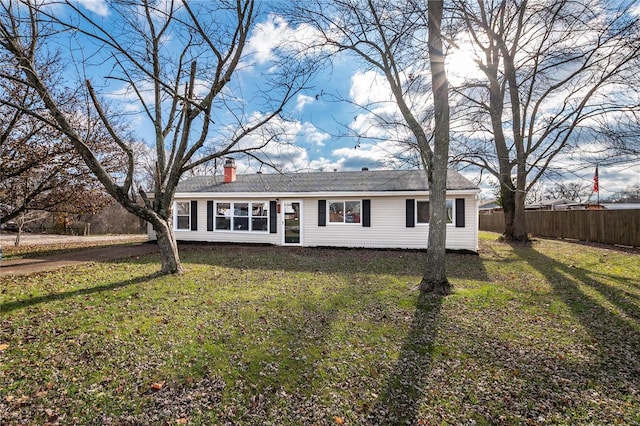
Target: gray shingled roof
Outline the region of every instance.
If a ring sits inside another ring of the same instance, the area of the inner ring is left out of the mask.
[[[396,191],[428,191],[428,183],[424,170],[374,170],[372,171],[323,172],[284,174],[260,174],[238,175],[235,182],[225,184],[223,176],[219,175],[211,176],[197,176],[186,179],[178,185],[177,192],[204,193],[307,193],[330,192],[373,192]],[[447,179],[447,190],[470,190],[479,188],[456,171],[449,169]]]

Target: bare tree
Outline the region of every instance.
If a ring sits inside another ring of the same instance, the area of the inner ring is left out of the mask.
[[[429,2],[429,9],[435,9],[435,13],[427,15],[423,1],[394,2],[374,0],[364,2],[355,0],[315,0],[296,6],[299,19],[314,28],[319,35],[318,44],[309,48],[324,47],[330,56],[341,53],[353,55],[383,80],[388,89],[388,100],[375,103],[363,102],[358,105],[374,116],[377,129],[383,128],[388,131],[379,138],[404,143],[416,154],[427,175],[430,189],[430,222],[426,272],[420,287],[424,291],[447,294],[450,290],[445,268],[445,239],[446,225],[445,192],[448,148],[448,114],[446,77],[444,73],[443,53],[438,9],[442,9],[442,2]],[[439,98],[434,128],[433,97]],[[430,68],[429,58],[436,69],[432,69],[432,79],[427,78]],[[431,89],[431,80],[437,85],[435,96]],[[364,138],[371,137],[365,131],[359,135]]]
[[[631,5],[592,0],[582,2],[549,0],[532,2],[526,0],[456,1],[452,10],[466,26],[455,41],[474,57],[483,77],[471,78],[456,92],[466,100],[466,108],[458,110],[461,125],[453,149],[458,161],[488,170],[500,184],[500,197],[505,214],[505,238],[514,240],[528,241],[524,210],[526,194],[554,166],[560,168],[577,161],[596,163],[625,155],[627,160],[638,153],[638,81],[636,72],[640,55],[640,40],[637,14],[631,13]],[[561,164],[557,161],[563,155],[575,157]]]
[[[163,273],[181,273],[183,269],[179,257],[173,227],[173,203],[176,186],[184,173],[213,159],[239,153],[253,156],[268,144],[278,140],[277,132],[267,124],[281,115],[285,105],[302,87],[311,74],[311,67],[295,55],[295,51],[282,49],[281,61],[286,56],[289,61],[270,68],[267,75],[252,75],[251,93],[255,102],[261,101],[260,110],[249,110],[241,96],[241,87],[234,79],[243,68],[251,66],[250,58],[243,56],[258,12],[253,0],[221,0],[213,2],[122,0],[109,2],[110,17],[100,17],[84,9],[75,1],[62,1],[54,7],[40,2],[8,0],[1,2],[0,47],[11,57],[13,66],[21,70],[24,82],[37,91],[52,118],[48,122],[56,126],[71,142],[76,150],[110,195],[129,211],[150,223],[155,231],[160,252]],[[119,84],[119,97],[129,99],[131,108],[150,125],[155,153],[153,189],[135,188],[135,155],[129,142],[112,123],[113,111],[108,108],[108,84]],[[52,89],[42,77],[39,63],[49,55],[62,38],[71,48],[67,54],[74,58],[87,95],[86,110],[67,111],[52,95]],[[90,147],[77,121],[98,116],[126,163],[119,173],[108,173],[99,157]],[[106,79],[83,72],[93,65],[100,65],[99,70]],[[251,144],[245,140],[252,134]],[[138,203],[138,194],[144,203]]]
[[[640,183],[635,183],[633,184],[623,189],[623,190],[616,193],[611,197],[611,201],[618,203],[640,203]]]
[[[50,213],[43,211],[23,211],[15,218],[16,228],[16,238],[14,244],[16,247],[20,245],[21,241],[21,237],[24,231],[29,229],[28,226],[31,223],[42,220]]]
[[[433,91],[433,99],[435,116],[434,125],[434,146],[432,155],[426,155],[425,164],[429,180],[430,190],[430,205],[429,246],[427,254],[427,269],[420,285],[422,291],[449,295],[451,288],[446,276],[445,259],[446,229],[446,183],[450,137],[449,133],[450,129],[449,91],[447,78],[445,70],[445,60],[442,30],[443,16],[443,0],[429,0],[428,5],[428,28],[429,58]],[[420,146],[421,154],[427,148]]]
[[[546,199],[565,199],[578,202],[584,202],[591,198],[593,194],[593,185],[582,181],[569,181],[567,182],[564,181],[555,183],[551,186],[546,188],[544,192]]]
[[[26,111],[43,111],[43,106],[34,90],[18,82],[15,74],[0,80],[0,187],[0,224],[14,221],[20,225],[34,215],[30,212],[36,211],[76,213],[82,211],[95,211],[104,205],[108,198],[106,193],[100,187],[98,182],[62,133],[45,122],[36,118]],[[105,159],[110,158],[116,160],[108,153],[108,147],[101,143],[105,138],[99,127],[95,127],[89,133],[95,151]],[[46,78],[55,72],[51,69],[43,69]],[[61,94],[58,98],[62,102],[74,102],[68,99],[64,100]],[[113,163],[107,166],[113,168]]]

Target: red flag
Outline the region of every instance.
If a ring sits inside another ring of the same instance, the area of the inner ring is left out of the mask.
[[[596,166],[594,177],[593,190],[595,193],[599,192],[599,179],[598,170],[598,166]]]

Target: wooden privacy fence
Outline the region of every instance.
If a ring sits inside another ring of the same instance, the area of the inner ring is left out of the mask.
[[[584,241],[640,247],[640,209],[631,209],[627,210],[581,210],[559,211],[525,211],[527,231],[534,236],[574,239]],[[489,214],[481,214],[479,218],[479,230],[504,233],[504,217],[503,212],[493,212]]]

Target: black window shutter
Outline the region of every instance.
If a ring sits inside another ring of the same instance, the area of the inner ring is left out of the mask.
[[[208,199],[207,204],[207,231],[213,231],[214,217],[213,212],[214,214],[214,202]]]
[[[362,226],[365,227],[370,227],[370,210],[371,200],[369,199],[366,199],[362,200]]]
[[[456,222],[455,226],[458,227],[465,227],[465,199],[463,198],[457,198],[455,199],[456,219],[455,217]]]
[[[326,226],[326,200],[318,200],[318,226]]]
[[[191,204],[191,228],[192,232],[197,230],[197,201],[192,199]]]
[[[269,208],[269,225],[270,233],[273,234],[277,233],[277,202],[275,201],[270,201]]]
[[[415,199],[406,199],[406,227],[415,227]]]

